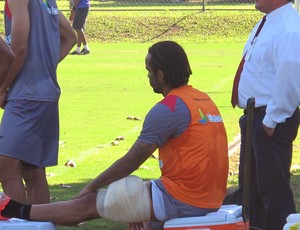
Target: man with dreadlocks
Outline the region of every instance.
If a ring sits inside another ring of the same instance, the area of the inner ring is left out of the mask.
[[[134,144],[127,153],[94,179],[72,200],[41,205],[27,205],[18,203],[2,193],[0,204],[0,215],[7,218],[14,217],[38,221],[49,221],[61,225],[70,225],[96,218],[104,218],[120,222],[128,223],[131,229],[162,229],[164,222],[172,218],[204,215],[219,209],[225,196],[228,171],[227,137],[222,118],[219,111],[214,103],[208,95],[188,85],[189,77],[192,73],[186,53],[180,45],[171,41],[163,41],[155,44],[149,48],[145,61],[149,82],[155,93],[163,94],[164,98],[149,111],[145,119],[141,133]],[[158,148],[159,154],[159,164],[161,171],[161,175],[159,179],[144,183],[138,176],[129,176],[142,165]],[[108,185],[108,189],[102,189]]]

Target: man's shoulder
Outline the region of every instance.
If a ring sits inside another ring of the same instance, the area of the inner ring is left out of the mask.
[[[178,96],[174,95],[167,95],[166,97],[159,102],[159,104],[162,104],[166,106],[172,111],[176,110],[175,109]]]

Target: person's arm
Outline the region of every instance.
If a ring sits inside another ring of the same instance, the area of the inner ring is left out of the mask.
[[[15,57],[12,51],[9,46],[5,43],[3,39],[0,38],[0,86],[5,79],[7,75],[9,68]],[[0,104],[3,104],[6,98],[7,89],[2,91],[0,91]]]
[[[142,131],[138,139],[130,149],[126,155],[118,160],[86,186],[75,198],[80,197],[88,193],[92,192],[113,182],[129,175],[133,172],[149,158],[159,146],[163,146],[171,137],[176,137],[185,131],[190,122],[190,114],[189,110],[182,100],[175,98],[172,99],[176,101],[176,111],[171,110],[167,102],[165,102],[156,104],[148,113],[145,118]]]
[[[73,4],[70,15],[69,19],[70,21],[74,20],[74,16],[75,10],[78,5],[80,2],[80,0],[74,0],[73,3]]]
[[[298,57],[300,50],[300,43],[299,45],[300,33],[293,31],[289,31],[289,32],[281,34],[277,39],[276,45],[274,49],[273,55],[274,65],[276,66],[276,70],[273,83],[272,84],[272,92],[270,101],[267,106],[266,114],[263,120],[263,124],[266,132],[269,136],[273,135],[276,128],[277,124],[286,122],[286,120],[292,116],[296,109],[299,105],[300,99],[300,92],[299,69],[300,61]]]
[[[137,140],[133,145],[126,155],[125,155],[114,163],[107,169],[103,173],[99,174],[96,178],[87,185],[85,187],[75,198],[81,197],[85,195],[109,184],[117,180],[130,175],[133,172],[149,158],[158,147],[157,144],[148,144]]]
[[[23,64],[27,53],[28,43],[28,39],[30,27],[30,20],[29,16],[28,7],[29,0],[8,0],[8,4],[12,15],[11,41],[11,46],[10,44],[11,49],[15,56],[14,60],[10,66],[7,75],[5,79],[2,83],[0,87],[0,92],[6,92],[12,83],[15,79]],[[0,105],[3,109],[4,103],[2,100]]]
[[[14,59],[15,56],[14,55],[12,51],[8,45],[6,44],[4,40],[0,38],[0,86],[6,77],[7,72],[11,63]]]
[[[59,61],[63,60],[65,57],[76,43],[77,42],[76,35],[74,31],[67,20],[64,15],[60,12],[59,15],[60,34],[60,57]]]

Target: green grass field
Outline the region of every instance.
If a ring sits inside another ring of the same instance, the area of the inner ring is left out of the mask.
[[[117,157],[124,154],[139,134],[143,120],[148,110],[157,102],[162,99],[162,95],[154,94],[148,83],[147,72],[145,68],[144,59],[150,44],[100,44],[96,43],[91,45],[92,54],[84,56],[68,56],[59,66],[58,75],[62,91],[60,103],[61,134],[60,157],[60,166],[51,168],[47,171],[55,173],[56,177],[50,177],[49,181],[59,184],[58,179],[68,183],[73,181],[74,177],[78,180],[85,180],[93,177]],[[182,44],[189,56],[193,72],[190,80],[190,84],[208,93],[218,105],[224,118],[230,141],[239,131],[236,123],[241,111],[232,109],[230,105],[230,93],[234,69],[242,46],[234,44],[229,46],[210,44]],[[78,164],[77,168],[66,168],[62,164],[71,158]],[[119,146],[110,146],[111,142],[120,135],[125,136],[125,141],[120,142]],[[82,171],[77,169],[81,166],[95,167],[95,170]],[[160,174],[156,169],[145,178],[155,178]],[[81,175],[70,174],[69,178],[64,171],[78,171]],[[128,116],[140,117],[141,121],[127,120]],[[157,166],[154,162],[150,160],[150,164]]]

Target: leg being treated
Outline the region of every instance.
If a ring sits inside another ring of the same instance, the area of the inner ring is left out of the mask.
[[[107,190],[103,189],[98,192],[93,192],[79,198],[67,201],[58,202],[47,204],[35,204],[37,205],[19,203],[13,200],[4,194],[1,194],[0,199],[0,217],[12,218],[13,217],[36,221],[41,221],[52,222],[59,225],[74,225],[80,222],[98,218],[102,218],[125,223],[138,223],[149,222],[150,220],[154,220],[153,210],[148,185],[139,178],[135,176],[130,176],[114,182],[109,186]]]
[[[40,221],[51,222],[55,224],[62,225],[74,225],[84,221],[99,218],[99,215],[96,208],[96,200],[97,192],[93,192],[81,198],[67,201],[58,202],[47,204],[32,205],[26,204],[22,204],[10,199],[9,197],[4,194],[1,194],[0,203],[1,201],[0,207],[1,217],[11,218],[13,217],[20,218],[35,221]]]

